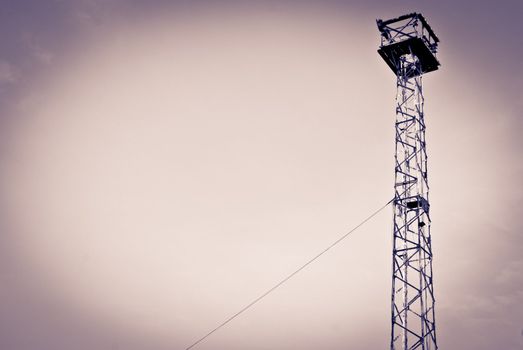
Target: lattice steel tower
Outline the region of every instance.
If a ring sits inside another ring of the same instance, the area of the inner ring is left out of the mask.
[[[423,107],[422,74],[439,69],[439,63],[435,56],[439,40],[421,14],[413,13],[389,20],[376,20],[381,36],[381,45],[378,52],[397,76],[395,154],[395,184],[393,240],[392,313],[391,350],[410,350],[414,349],[437,350],[434,308],[434,296],[432,272],[432,250],[430,230],[429,199],[429,188],[427,180],[427,158],[425,138],[425,125]]]

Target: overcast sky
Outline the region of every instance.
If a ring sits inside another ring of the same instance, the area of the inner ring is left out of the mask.
[[[374,19],[386,19],[415,11],[421,11],[441,40],[438,56],[442,68],[423,77],[427,128],[438,342],[441,348],[470,350],[523,349],[523,185],[522,90],[521,1],[207,1],[113,0],[57,1],[0,0],[0,348],[12,350],[183,349],[338,238],[393,196],[393,175],[395,76],[377,54],[379,35]],[[382,349],[389,347],[392,211],[389,207],[333,250],[196,348],[209,350]]]

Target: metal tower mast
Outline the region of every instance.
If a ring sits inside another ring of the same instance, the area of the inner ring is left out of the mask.
[[[395,184],[393,240],[392,297],[392,326],[390,346],[392,350],[411,350],[416,349],[437,350],[434,308],[434,296],[432,272],[432,249],[430,232],[429,199],[429,188],[427,180],[427,158],[425,138],[425,125],[423,109],[422,74],[439,69],[439,63],[435,56],[439,40],[421,14],[413,13],[385,21],[377,19],[377,25],[381,35],[381,45],[378,52],[395,74],[397,78],[395,156]]]

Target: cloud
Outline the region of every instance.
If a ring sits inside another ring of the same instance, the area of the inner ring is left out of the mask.
[[[29,55],[32,59],[38,63],[42,64],[47,65],[51,63],[55,56],[52,51],[45,47],[46,45],[41,43],[46,41],[39,38],[37,32],[25,32],[22,37],[22,41]]]
[[[13,65],[5,61],[0,61],[0,85],[14,83],[18,80],[18,75],[16,70]]]
[[[45,49],[39,46],[34,46],[33,49],[33,54],[37,61],[44,64],[50,64],[54,58],[54,54],[48,50]]]

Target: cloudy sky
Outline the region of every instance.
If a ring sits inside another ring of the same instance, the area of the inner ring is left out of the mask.
[[[417,11],[422,12],[440,38],[441,69],[424,77],[434,262],[437,331],[440,349],[523,350],[523,186],[522,49],[521,1],[245,1],[77,0],[0,0],[0,348],[12,350],[184,349],[339,237],[392,197],[395,77],[376,52],[380,38],[374,21]],[[390,335],[391,213],[390,207],[317,262],[197,347],[210,350],[387,349]]]

